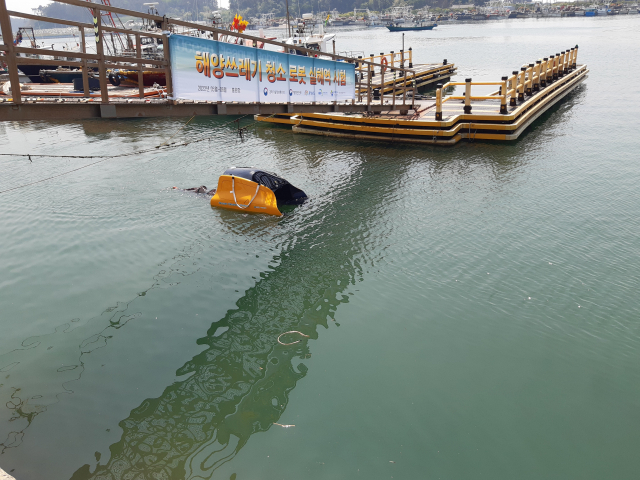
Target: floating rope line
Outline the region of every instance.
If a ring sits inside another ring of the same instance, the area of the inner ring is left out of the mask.
[[[0,153],[0,156],[7,156],[28,158],[33,163],[32,157],[37,158],[68,158],[91,159],[101,159],[101,160],[46,178],[24,184],[0,191],[0,194],[27,187],[35,184],[40,183],[101,163],[107,160],[154,152],[180,147],[187,146],[194,143],[198,143],[214,139],[214,135],[185,142],[167,144],[167,142],[152,148],[114,155],[60,155],[34,154]],[[239,118],[223,124],[219,126],[220,129],[237,121],[249,115],[249,114]],[[194,117],[193,117],[177,131],[182,130]],[[267,118],[275,116],[274,114]]]
[[[155,148],[159,148],[168,144],[171,139],[181,131],[194,119],[196,115],[194,114],[189,120],[172,135],[169,139],[158,146]]]
[[[296,344],[300,342],[302,340],[298,340],[294,342],[289,343],[285,343],[281,342],[280,338],[284,335],[294,333],[296,333],[304,337],[309,338],[311,338],[309,336],[301,332],[297,331],[289,331],[283,333],[279,335],[277,341],[282,345],[286,346]]]

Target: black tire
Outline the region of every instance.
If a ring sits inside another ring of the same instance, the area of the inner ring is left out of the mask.
[[[121,82],[121,80],[119,76],[112,73],[110,73],[108,77],[109,80],[111,84],[115,86],[119,86]]]

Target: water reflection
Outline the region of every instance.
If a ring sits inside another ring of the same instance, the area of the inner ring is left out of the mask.
[[[169,478],[211,478],[218,467],[233,458],[254,433],[266,431],[278,422],[287,405],[289,393],[308,370],[300,360],[310,356],[309,342],[306,338],[294,345],[284,346],[277,343],[277,337],[287,330],[299,330],[313,339],[318,338],[317,326],[328,328],[339,305],[349,300],[344,289],[359,280],[367,269],[376,264],[389,232],[389,222],[381,221],[387,213],[385,204],[394,198],[405,167],[371,160],[352,175],[348,187],[337,192],[332,202],[317,210],[296,233],[296,241],[280,255],[280,263],[261,278],[221,320],[212,324],[205,336],[196,341],[207,348],[178,369],[177,375],[188,377],[167,387],[160,397],[146,400],[119,424],[123,431],[122,439],[110,447],[111,458],[92,472],[88,464],[76,471],[72,479]]]

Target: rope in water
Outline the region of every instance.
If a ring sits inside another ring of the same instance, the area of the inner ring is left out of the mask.
[[[211,140],[213,136],[197,139],[187,142],[166,144],[166,142],[155,147],[143,150],[114,155],[68,155],[24,154],[0,153],[0,156],[28,157],[31,162],[31,157],[63,158],[102,159],[84,166],[80,167],[49,177],[10,188],[0,191],[0,194],[23,188],[69,174],[74,172],[103,162],[107,160],[135,155],[139,155],[147,153],[160,151],[189,145],[195,143]],[[219,128],[222,128],[228,125],[249,116],[245,115],[237,119],[222,124]],[[183,129],[194,117],[191,117],[187,123],[180,128],[177,133]],[[175,136],[174,134],[169,140]]]
[[[289,331],[283,333],[278,336],[277,341],[282,345],[286,346],[296,344],[300,342],[302,340],[298,340],[294,342],[289,343],[285,343],[281,342],[280,338],[284,335],[294,333],[296,333],[304,337],[309,338],[311,338],[309,336],[301,332],[297,331]]]

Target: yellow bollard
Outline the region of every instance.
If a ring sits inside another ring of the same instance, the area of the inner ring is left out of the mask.
[[[521,67],[521,71],[519,75],[518,88],[518,100],[520,101],[524,101],[525,78],[526,67]]]
[[[391,51],[390,54],[391,65],[392,69],[394,67],[394,63],[395,57],[394,51]]]
[[[541,60],[537,60],[534,72],[534,81],[533,90],[536,92],[540,91],[540,73],[542,65],[541,64]]]
[[[558,79],[559,77],[558,69],[559,65],[560,55],[561,54],[557,53],[554,58],[553,78],[554,81]]]
[[[375,77],[375,66],[373,66],[373,67],[369,69],[370,75],[371,78]],[[374,63],[374,54],[370,54],[370,62],[373,63]]]
[[[409,47],[409,64],[408,68],[411,69],[413,68],[412,57],[412,47]]]
[[[500,112],[502,114],[507,114],[507,106],[508,82],[508,78],[509,77],[506,76],[502,77],[501,95],[501,99]]]
[[[554,72],[555,66],[554,68],[555,60],[554,55],[550,55],[549,60],[549,66],[547,78],[547,82],[548,84],[552,83],[555,78],[554,76]]]
[[[466,84],[465,87],[465,98],[464,103],[465,101],[464,112],[466,114],[470,114],[472,109],[471,102],[471,84],[472,78],[468,78],[464,80]]]
[[[529,64],[528,68],[526,70],[527,77],[526,86],[526,95],[528,96],[532,96],[533,69],[534,65],[535,64]]]
[[[573,68],[576,69],[577,67],[577,61],[578,49],[578,45],[576,45],[574,50],[573,61]]]
[[[437,83],[436,98],[436,105],[435,120],[438,121],[442,121],[442,104],[443,88],[443,84],[439,83],[438,85]]]
[[[517,104],[516,97],[517,99],[517,90],[518,72],[513,70],[511,80],[510,101],[510,105],[512,106],[516,106]]]
[[[542,62],[541,66],[540,77],[540,84],[541,88],[545,88],[547,85],[547,75],[548,63],[548,59],[549,58],[545,57]]]

